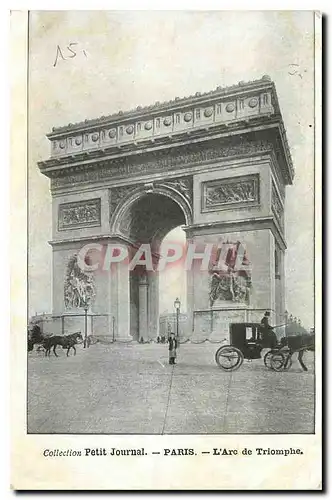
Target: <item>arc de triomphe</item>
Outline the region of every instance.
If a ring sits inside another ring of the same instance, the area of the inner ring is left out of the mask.
[[[202,272],[196,265],[187,271],[188,335],[223,338],[231,321],[258,321],[265,310],[271,311],[271,323],[282,324],[285,306],[284,257],[286,246],[284,228],[285,186],[292,183],[294,172],[274,83],[265,76],[258,80],[191,96],[101,118],[54,129],[47,136],[51,143],[51,158],[39,163],[40,171],[51,179],[53,214],[53,315],[66,315],[68,329],[77,330],[77,315],[86,306],[94,322],[94,332],[103,335],[114,335],[116,339],[157,338],[159,321],[158,298],[158,271],[132,272],[126,262],[113,263],[110,270],[82,271],[77,264],[77,254],[85,244],[104,249],[109,243],[134,248],[139,244],[148,243],[152,245],[154,258],[158,260],[158,251],[161,240],[172,228],[183,225],[188,239],[198,249],[210,244],[227,245],[225,274],[214,272],[213,266]],[[232,251],[238,249],[240,243],[245,249],[242,271],[238,272],[232,268]],[[89,263],[98,254],[91,251]]]

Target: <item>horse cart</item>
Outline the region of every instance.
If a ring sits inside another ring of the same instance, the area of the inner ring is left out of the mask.
[[[67,349],[67,356],[69,355],[70,349],[73,349],[75,356],[76,354],[76,349],[75,345],[83,343],[83,338],[81,332],[76,332],[71,334],[65,335],[44,335],[38,325],[34,325],[30,331],[28,327],[28,343],[27,341],[28,352],[33,351],[35,345],[37,346],[36,349],[37,352],[44,352],[46,356],[50,356],[51,347],[53,349],[53,353],[57,358],[56,348],[59,344],[63,349]]]
[[[233,323],[229,325],[230,333],[230,344],[222,346],[218,349],[215,355],[215,360],[219,367],[225,371],[235,371],[240,367],[245,359],[249,360],[260,359],[262,350],[265,348],[271,349],[264,355],[264,363],[266,367],[277,371],[281,371],[285,365],[286,361],[285,354],[281,351],[281,347],[277,342],[276,336],[272,329],[267,330],[259,323]]]

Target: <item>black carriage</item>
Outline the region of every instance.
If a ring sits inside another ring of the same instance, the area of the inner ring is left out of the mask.
[[[216,362],[220,368],[226,371],[233,371],[238,369],[242,364],[244,359],[252,360],[261,358],[261,352],[263,348],[271,348],[264,356],[264,363],[266,367],[279,371],[285,362],[285,356],[280,350],[280,346],[278,345],[276,336],[272,328],[266,329],[259,323],[233,323],[229,325],[230,333],[230,344],[222,346],[218,349],[215,355]]]

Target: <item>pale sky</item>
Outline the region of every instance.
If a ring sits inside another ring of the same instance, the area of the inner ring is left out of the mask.
[[[288,310],[308,327],[313,326],[313,188],[314,162],[313,135],[314,131],[313,34],[313,13],[304,11],[298,12],[248,12],[132,11],[120,12],[87,11],[43,12],[30,13],[30,96],[29,220],[30,238],[29,257],[30,293],[29,313],[51,310],[51,248],[47,243],[51,238],[51,199],[48,179],[38,172],[37,161],[49,158],[50,151],[49,142],[45,135],[54,126],[59,126],[134,108],[213,89],[217,87],[260,78],[266,73],[275,83],[295,168],[294,185],[286,188],[286,237],[288,248],[286,255],[286,304]],[[160,310],[173,310],[174,295],[185,296],[183,281],[173,273],[167,278],[174,281],[171,294],[163,287]],[[60,59],[54,67],[58,44],[66,58],[71,53],[65,47],[75,42],[76,58]]]

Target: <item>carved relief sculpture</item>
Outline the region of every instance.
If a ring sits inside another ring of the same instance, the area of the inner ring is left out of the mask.
[[[83,272],[80,268],[77,262],[77,255],[73,255],[68,262],[66,276],[64,286],[64,300],[66,309],[75,308],[80,308],[89,307],[95,298],[95,285],[93,275]]]
[[[239,144],[232,143],[227,145],[193,151],[192,148],[182,147],[176,155],[163,152],[149,156],[147,155],[146,159],[143,163],[133,159],[131,163],[125,164],[121,164],[116,160],[97,164],[95,169],[76,173],[72,172],[68,169],[62,173],[59,177],[52,178],[52,188],[58,188],[70,185],[93,181],[100,181],[108,179],[123,178],[131,174],[160,172],[203,162],[210,161],[230,156],[244,155],[269,151],[273,149],[272,143],[262,140],[254,142],[244,140]],[[123,188],[117,188],[118,190]]]
[[[109,190],[110,206],[110,214],[112,215],[116,208],[122,200],[128,197],[130,192],[134,190],[132,186],[131,185],[129,186],[122,186],[114,188]]]
[[[224,263],[219,267],[220,249],[217,255],[215,262],[211,267],[209,271],[211,276],[209,298],[211,307],[213,306],[216,300],[229,301],[241,303],[249,303],[250,291],[252,286],[250,262],[249,262],[246,251],[244,252],[243,259],[239,269],[236,268],[238,251],[241,242],[237,242],[230,245],[226,254]]]
[[[180,193],[189,201],[190,205],[192,205],[193,189],[193,184],[192,177],[184,177],[182,178],[172,179],[162,183],[167,186],[172,187],[178,191]]]
[[[243,207],[250,205],[255,205],[259,203],[259,175],[249,175],[251,176],[246,176],[216,180],[203,183],[203,187],[202,210],[205,211],[232,208]]]
[[[61,230],[72,229],[89,226],[98,226],[101,222],[101,209],[100,198],[91,200],[62,204],[59,207],[58,229]]]

